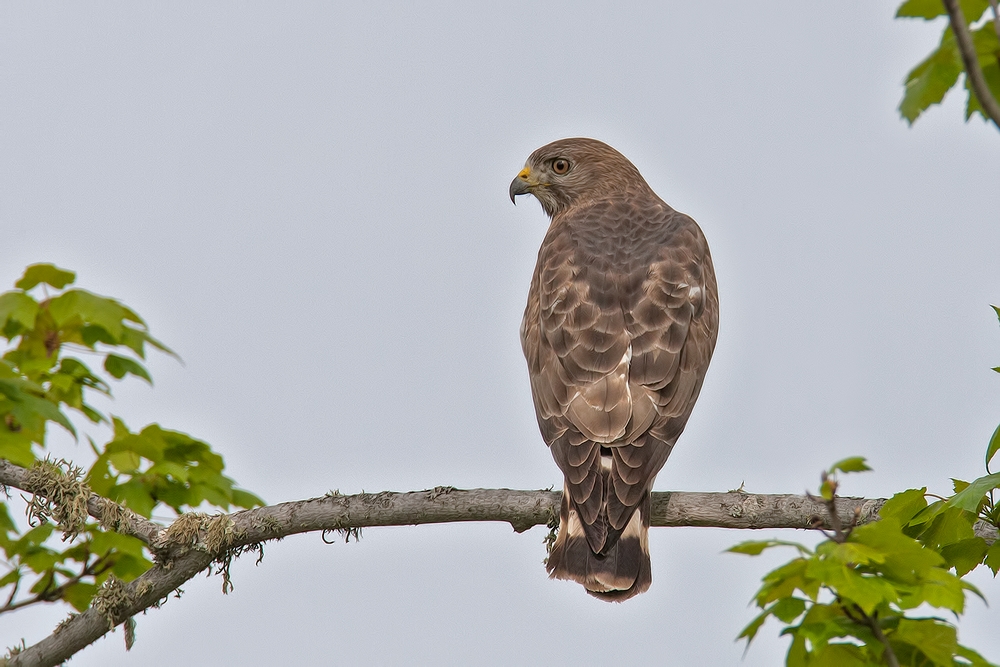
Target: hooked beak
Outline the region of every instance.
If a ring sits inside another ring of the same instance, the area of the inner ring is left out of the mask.
[[[531,176],[531,171],[529,167],[524,167],[512,181],[509,188],[509,193],[511,201],[516,205],[515,196],[520,195],[531,194],[531,190],[537,183]]]

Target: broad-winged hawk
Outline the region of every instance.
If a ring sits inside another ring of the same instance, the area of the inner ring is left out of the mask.
[[[541,433],[565,478],[559,532],[546,565],[551,577],[577,581],[599,599],[622,601],[646,590],[651,582],[648,536],[651,486],[688,420],[699,393],[716,342],[719,306],[715,274],[706,239],[693,218],[674,210],[656,195],[630,161],[608,145],[588,138],[558,140],[534,151],[509,187],[510,196],[533,194],[552,220],[539,252],[521,328],[522,347],[527,360],[536,414]]]

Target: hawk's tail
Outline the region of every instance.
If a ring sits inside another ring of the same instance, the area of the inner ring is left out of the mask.
[[[584,586],[590,595],[604,600],[620,602],[646,591],[651,583],[651,566],[648,548],[648,536],[650,505],[650,496],[647,492],[619,536],[608,534],[608,542],[600,553],[595,553],[588,542],[580,517],[570,501],[569,490],[565,488],[561,507],[559,532],[547,561],[547,570],[552,578],[576,581]],[[598,520],[604,520],[604,516],[599,516]]]

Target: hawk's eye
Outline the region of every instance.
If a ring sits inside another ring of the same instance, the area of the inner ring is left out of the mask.
[[[570,164],[568,160],[562,158],[558,158],[553,161],[552,166],[553,171],[558,175],[564,174],[568,172],[570,168]]]

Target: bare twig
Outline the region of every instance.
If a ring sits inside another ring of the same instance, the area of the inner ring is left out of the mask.
[[[971,88],[985,113],[991,118],[996,126],[1000,130],[1000,104],[992,95],[979,65],[975,47],[964,16],[958,0],[942,0],[948,12],[951,27],[956,37],[956,41],[968,76]],[[996,6],[994,2],[994,11]]]
[[[12,603],[18,592],[20,585],[20,577],[13,582],[12,589],[4,605],[4,608],[10,607]]]
[[[854,623],[869,628],[875,637],[884,646],[884,653],[888,667],[901,667],[888,639],[882,630],[877,618],[877,611],[870,615],[866,614],[862,608],[856,604],[845,605],[838,596],[838,601],[845,615]]]
[[[92,563],[85,565],[81,572],[57,586],[49,586],[32,597],[13,602],[17,589],[16,584],[13,591],[4,606],[0,608],[0,614],[8,612],[34,604],[59,600],[64,592],[71,586],[82,581],[85,577],[100,575],[115,564],[107,557],[99,557]]]
[[[877,618],[877,614],[869,615],[866,614],[858,607],[867,625],[878,640],[884,647],[884,654],[888,667],[901,667],[898,659],[893,650],[889,641],[883,632]]]
[[[862,521],[862,506],[855,506],[846,528],[844,528],[844,517],[838,504],[838,498],[836,494],[838,487],[838,482],[823,471],[821,478],[824,485],[829,485],[831,499],[818,498],[807,492],[806,496],[812,501],[823,504],[826,508],[832,532],[822,529],[822,516],[814,516],[811,521],[810,527],[819,530],[829,539],[841,544],[847,541],[855,527]],[[865,520],[871,520],[869,515]]]

